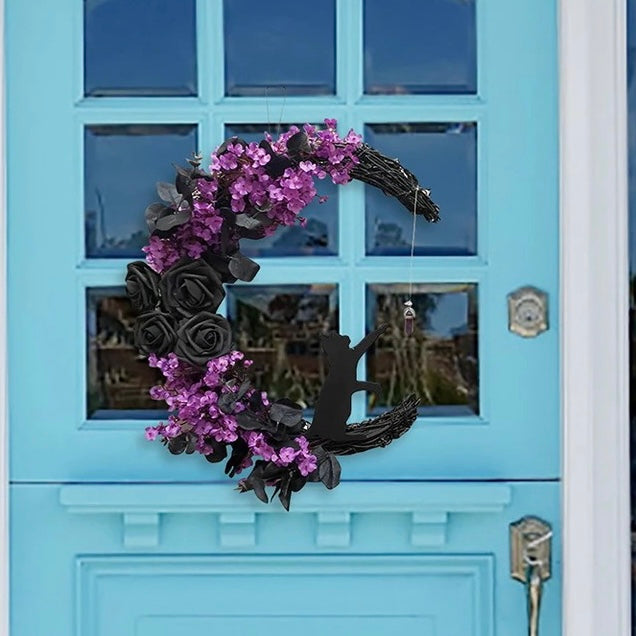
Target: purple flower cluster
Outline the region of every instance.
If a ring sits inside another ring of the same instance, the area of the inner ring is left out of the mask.
[[[149,265],[160,274],[183,257],[200,258],[208,249],[218,247],[223,225],[226,221],[221,210],[229,209],[236,214],[264,211],[270,221],[264,232],[271,235],[279,225],[291,225],[304,221],[298,214],[317,196],[315,180],[329,178],[336,184],[345,184],[351,180],[350,171],[359,162],[356,153],[362,142],[361,136],[351,130],[343,139],[336,131],[337,120],[325,119],[325,128],[320,130],[308,123],[303,126],[304,133],[302,155],[292,162],[287,144],[300,130],[294,126],[274,140],[270,135],[266,135],[267,146],[251,143],[227,143],[212,153],[209,174],[197,180],[190,221],[180,227],[169,237],[152,236],[147,246],[143,248]],[[272,168],[276,161],[284,163],[280,174]]]
[[[194,443],[194,450],[204,455],[213,454],[212,441],[227,444],[234,442],[241,436],[249,451],[236,472],[251,465],[253,456],[259,456],[280,466],[288,466],[295,463],[301,475],[307,476],[317,468],[316,457],[310,452],[308,440],[300,435],[294,439],[295,447],[287,446],[278,447],[262,432],[240,430],[235,416],[226,414],[218,404],[223,393],[237,390],[237,384],[232,381],[245,379],[245,370],[253,363],[238,350],[208,361],[205,373],[199,372],[172,353],[161,359],[153,354],[148,357],[150,366],[159,368],[165,378],[165,383],[152,387],[150,394],[153,399],[164,401],[171,412],[167,422],[146,428],[146,439],[153,440],[160,436],[167,441],[187,433]],[[247,402],[253,395],[255,389],[251,389],[242,398],[234,403],[233,413],[239,413],[247,408]],[[266,394],[262,393],[259,401],[264,407],[269,405]]]

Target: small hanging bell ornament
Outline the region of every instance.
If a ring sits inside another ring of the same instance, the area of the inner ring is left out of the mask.
[[[406,336],[410,336],[414,333],[415,327],[415,321],[416,315],[414,310],[412,301],[409,300],[404,303],[405,307],[403,317],[404,315],[404,333]]]

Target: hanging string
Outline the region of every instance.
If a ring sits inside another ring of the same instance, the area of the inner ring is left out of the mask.
[[[409,266],[409,284],[408,299],[404,304],[404,332],[406,336],[410,336],[414,333],[416,315],[413,306],[412,298],[413,286],[413,268],[415,244],[416,232],[417,206],[419,187],[416,187],[415,191],[413,213],[412,229]]]

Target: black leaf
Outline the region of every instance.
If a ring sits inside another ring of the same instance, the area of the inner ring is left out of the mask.
[[[188,445],[188,436],[183,433],[170,439],[168,443],[168,449],[171,454],[177,455],[183,453],[186,449]]]
[[[325,458],[318,464],[318,472],[320,480],[328,489],[333,489],[340,483],[341,468],[340,464],[335,456],[331,454],[327,454]]]
[[[307,483],[308,479],[307,477],[300,474],[301,473],[297,473],[293,475],[293,476],[290,482],[291,490],[294,492],[299,492],[304,486]]]
[[[213,438],[206,438],[206,444],[212,448],[212,452],[205,455],[206,460],[211,463],[216,463],[222,461],[227,455],[227,448],[225,444],[220,442]]]
[[[298,161],[311,154],[311,150],[306,133],[302,131],[299,131],[287,140],[287,151],[290,157],[291,158]]]
[[[156,234],[160,236],[167,236],[177,227],[187,222],[190,218],[191,214],[189,204],[185,201],[180,202],[185,205],[182,209],[177,212],[171,207],[166,206],[161,203],[154,203],[148,206],[145,211],[145,218],[148,229],[151,234]]]
[[[241,138],[237,136],[232,136],[224,141],[217,149],[214,153],[218,156],[225,153],[229,144],[247,146],[247,142]]]
[[[232,449],[232,453],[225,467],[225,474],[230,477],[234,477],[242,464],[249,454],[249,448],[247,444],[240,436],[237,440],[231,443]]]
[[[244,430],[257,430],[261,428],[265,428],[266,424],[254,413],[248,410],[245,410],[235,415],[238,426]]]
[[[229,272],[238,279],[247,282],[252,281],[258,272],[260,268],[258,264],[238,251],[229,257],[230,259],[228,265]]]
[[[284,475],[288,468],[279,466],[271,461],[263,467],[259,474],[266,482],[275,480]]]
[[[185,452],[187,453],[185,454],[192,454],[195,452],[196,448],[196,437],[193,435],[189,435]]]
[[[291,494],[291,475],[288,471],[281,479],[279,486],[280,490],[279,495],[279,499],[284,508],[289,511],[290,506]]]
[[[270,408],[269,413],[272,420],[285,426],[292,427],[298,424],[302,418],[302,408],[298,404],[286,399],[282,399],[273,403]]]
[[[238,279],[230,273],[229,266],[229,257],[215,253],[211,250],[207,250],[202,257],[217,273],[223,283],[232,283]]]
[[[237,399],[236,394],[230,392],[226,393],[222,393],[217,402],[217,407],[224,413],[229,415],[233,412]]]
[[[189,174],[185,174],[178,172],[175,180],[175,184],[177,192],[187,201],[191,208],[193,204],[193,194],[194,184]]]
[[[269,500],[265,490],[265,484],[262,478],[258,477],[255,477],[250,480],[250,485],[256,495],[260,501],[267,504]]]
[[[189,206],[186,201],[186,206],[185,210],[180,210],[176,212],[170,211],[172,212],[157,219],[155,225],[157,231],[164,232],[168,232],[181,225],[189,221],[191,214]]]
[[[262,226],[261,222],[256,218],[245,213],[241,213],[236,215],[235,220],[236,225],[242,228],[249,229],[253,229],[258,228]]]
[[[156,185],[157,192],[160,198],[167,203],[176,204],[180,203],[181,198],[175,186],[169,183],[163,182],[158,182]]]
[[[275,153],[268,141],[264,140],[260,142],[259,147],[265,150],[270,156],[270,160],[264,167],[265,171],[270,177],[275,178],[282,176],[286,169],[293,166],[293,162],[289,158]]]

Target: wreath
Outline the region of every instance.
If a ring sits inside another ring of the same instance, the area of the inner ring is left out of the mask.
[[[252,465],[251,472],[237,483],[241,492],[251,491],[265,503],[277,496],[288,511],[292,494],[302,489],[307,482],[322,482],[329,490],[339,485],[341,468],[337,457],[384,446],[408,431],[416,417],[419,400],[412,394],[391,410],[364,422],[346,425],[351,412],[351,394],[360,390],[380,392],[379,384],[356,379],[357,362],[387,326],[382,326],[351,348],[349,337],[334,333],[321,335],[321,346],[327,357],[328,372],[315,405],[311,423],[304,418],[301,406],[289,399],[269,400],[266,392],[254,386],[250,378],[251,360],[234,348],[232,330],[227,320],[216,312],[225,296],[224,284],[254,279],[260,266],[240,252],[241,238],[258,239],[271,235],[281,226],[307,223],[299,214],[317,195],[314,181],[329,178],[337,185],[356,179],[374,186],[400,201],[408,210],[433,222],[438,220],[439,209],[411,172],[366,144],[354,130],[340,138],[334,119],[326,119],[324,130],[307,124],[300,129],[294,126],[275,139],[269,134],[257,145],[232,136],[212,152],[209,172],[201,169],[202,155],[193,155],[186,167],[176,167],[176,182],[156,184],[161,201],[150,204],[144,214],[151,238],[143,249],[147,261],[136,261],[127,266],[126,290],[136,315],[134,334],[136,349],[165,376],[163,383],[150,389],[150,397],[167,403],[168,421],[145,428],[146,439],[160,439],[171,454],[202,454],[211,464],[226,460],[225,473],[232,478]],[[271,499],[266,487],[274,487]]]

